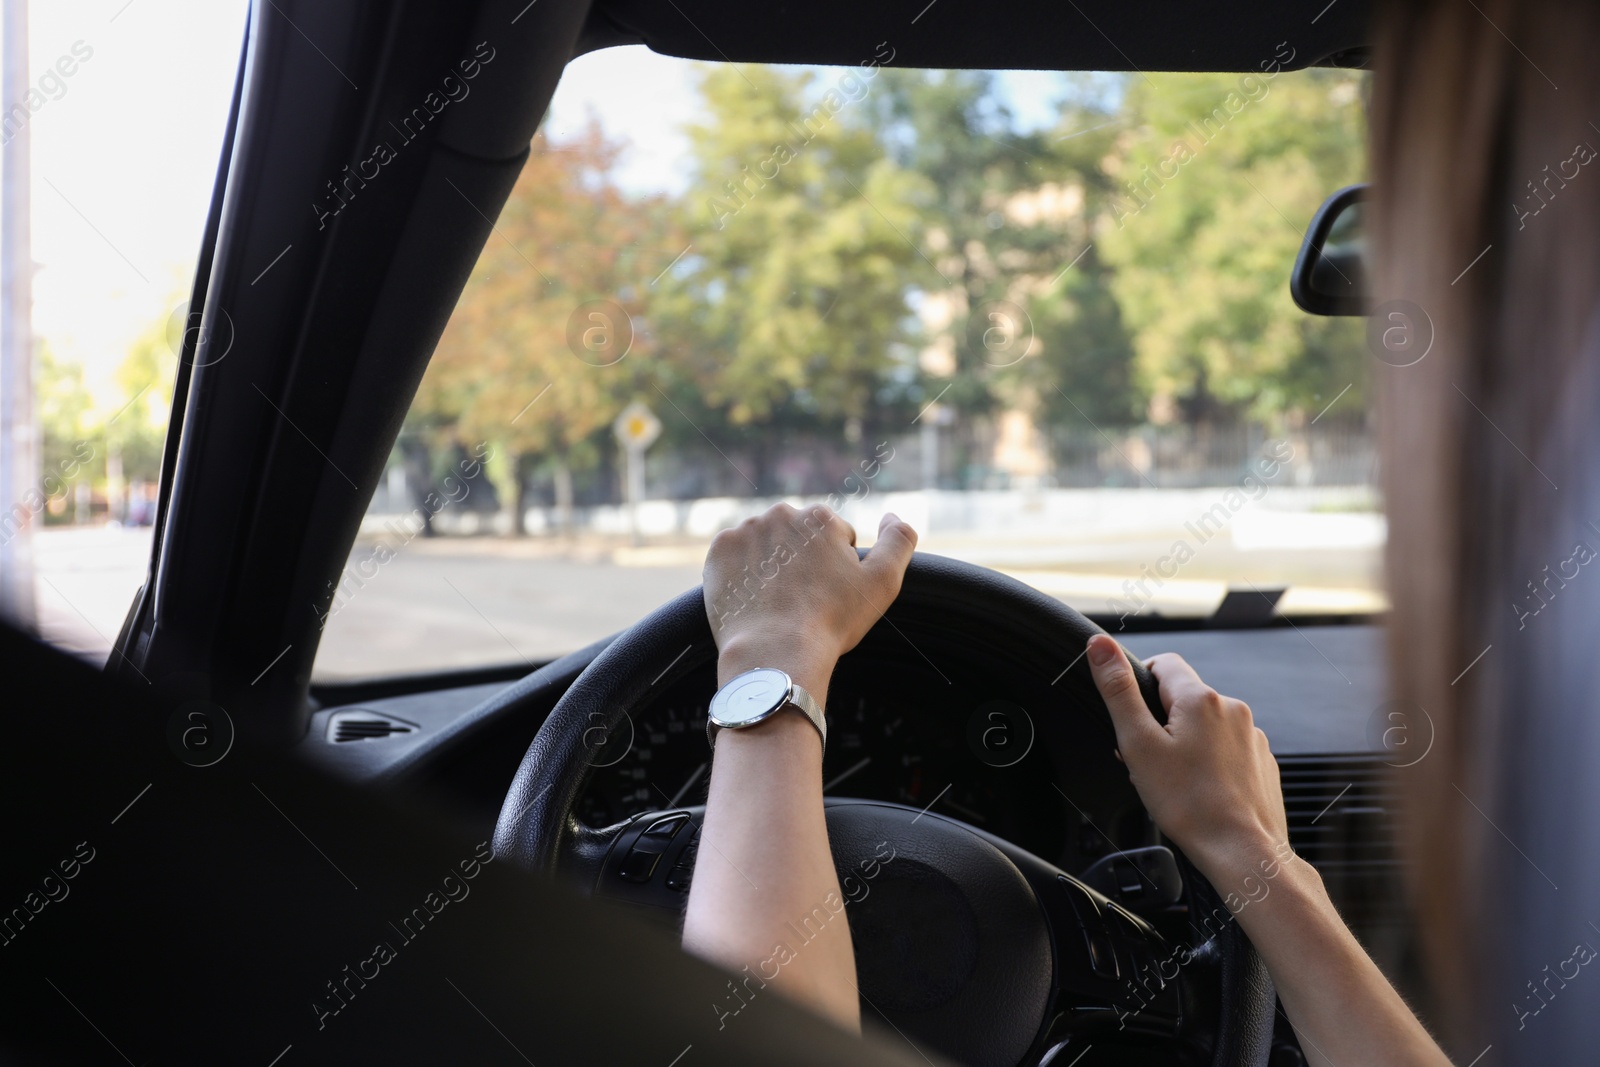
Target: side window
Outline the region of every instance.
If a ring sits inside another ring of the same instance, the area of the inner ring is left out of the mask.
[[[0,356],[31,376],[31,401],[19,422],[31,425],[33,447],[0,446],[13,471],[0,507],[0,583],[8,610],[59,646],[100,662],[107,655],[146,571],[159,469],[179,346],[190,325],[186,304],[208,211],[243,41],[247,3],[233,0],[206,4],[30,4],[27,91],[3,102],[3,136],[8,145],[25,138],[32,158],[26,195],[7,201],[30,216],[29,242],[13,254],[34,264],[24,339]],[[16,232],[15,218],[0,225]]]

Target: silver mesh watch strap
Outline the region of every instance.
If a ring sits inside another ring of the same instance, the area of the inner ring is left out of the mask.
[[[791,682],[789,698],[784,707],[792,707],[804,714],[818,731],[825,751],[827,736],[827,726],[824,710],[811,695],[801,686]],[[714,746],[716,734],[723,728],[708,720],[707,727],[707,741]],[[782,713],[782,708],[774,714]]]
[[[819,732],[825,752],[827,736],[827,726],[824,710],[804,688],[797,684],[791,684],[790,705],[797,708],[809,719]]]

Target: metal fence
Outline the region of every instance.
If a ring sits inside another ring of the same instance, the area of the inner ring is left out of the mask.
[[[647,457],[646,495],[649,499],[686,501],[703,498],[850,495],[852,484],[867,474],[875,491],[1067,488],[1183,489],[1235,484],[1264,460],[1280,460],[1274,483],[1310,487],[1369,486],[1377,484],[1376,442],[1364,422],[1328,420],[1278,435],[1257,424],[1139,426],[1119,429],[1085,427],[1056,431],[1050,439],[1034,442],[1034,461],[1023,470],[1007,469],[991,459],[998,451],[995,431],[988,427],[961,440],[950,427],[923,427],[908,433],[865,435],[852,442],[836,437],[797,434],[766,443],[761,449],[736,443],[695,443],[670,449],[658,445]],[[621,471],[615,457],[603,453],[597,466],[574,474],[576,506],[606,506],[622,500]],[[412,511],[429,490],[396,463],[376,491],[370,512],[380,514]],[[503,509],[495,488],[480,477],[454,511],[493,513]],[[529,506],[546,507],[555,503],[551,480],[535,476],[528,499]]]
[[[1064,487],[1125,487],[1188,488],[1231,484],[1264,458],[1291,457],[1283,464],[1293,485],[1340,486],[1376,484],[1376,442],[1364,423],[1328,422],[1276,435],[1257,424],[1141,426],[1122,431],[1103,432],[1087,427],[1058,433],[1053,442],[1056,462],[1050,474],[1051,484]]]

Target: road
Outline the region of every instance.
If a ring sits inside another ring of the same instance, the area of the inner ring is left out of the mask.
[[[706,540],[687,538],[632,547],[623,539],[588,538],[576,543],[547,538],[450,537],[406,542],[359,587],[348,578],[322,639],[315,674],[327,680],[496,663],[547,660],[619,630],[698,582]],[[1334,529],[1340,516],[1295,515],[1293,527],[1275,530],[1244,526],[1201,546],[1178,574],[1162,579],[1150,577],[1173,544],[1174,529],[1158,522],[1139,532],[1066,541],[1022,536],[935,534],[924,539],[922,548],[1000,569],[1079,608],[1096,613],[1129,609],[1191,615],[1210,613],[1229,587],[1291,585],[1280,607],[1289,612],[1374,611],[1384,606],[1377,576],[1379,545],[1330,536],[1317,543],[1317,531]],[[36,529],[40,626],[47,640],[103,663],[142,578],[149,551],[149,530],[101,527]],[[1126,583],[1146,575],[1142,593]],[[358,545],[358,559],[371,550]]]

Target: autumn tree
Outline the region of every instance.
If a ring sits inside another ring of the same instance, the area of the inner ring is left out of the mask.
[[[612,173],[621,145],[608,141],[593,123],[575,140],[555,145],[540,132],[438,345],[412,411],[410,425],[475,450],[486,444],[495,451],[490,469],[515,512],[514,529],[522,533],[529,481],[541,466],[552,473],[559,511],[570,520],[573,471],[597,461],[593,440],[640,388],[640,367],[654,344],[644,324],[644,293],[652,276],[668,261],[665,220],[659,201],[630,199],[618,188]]]

